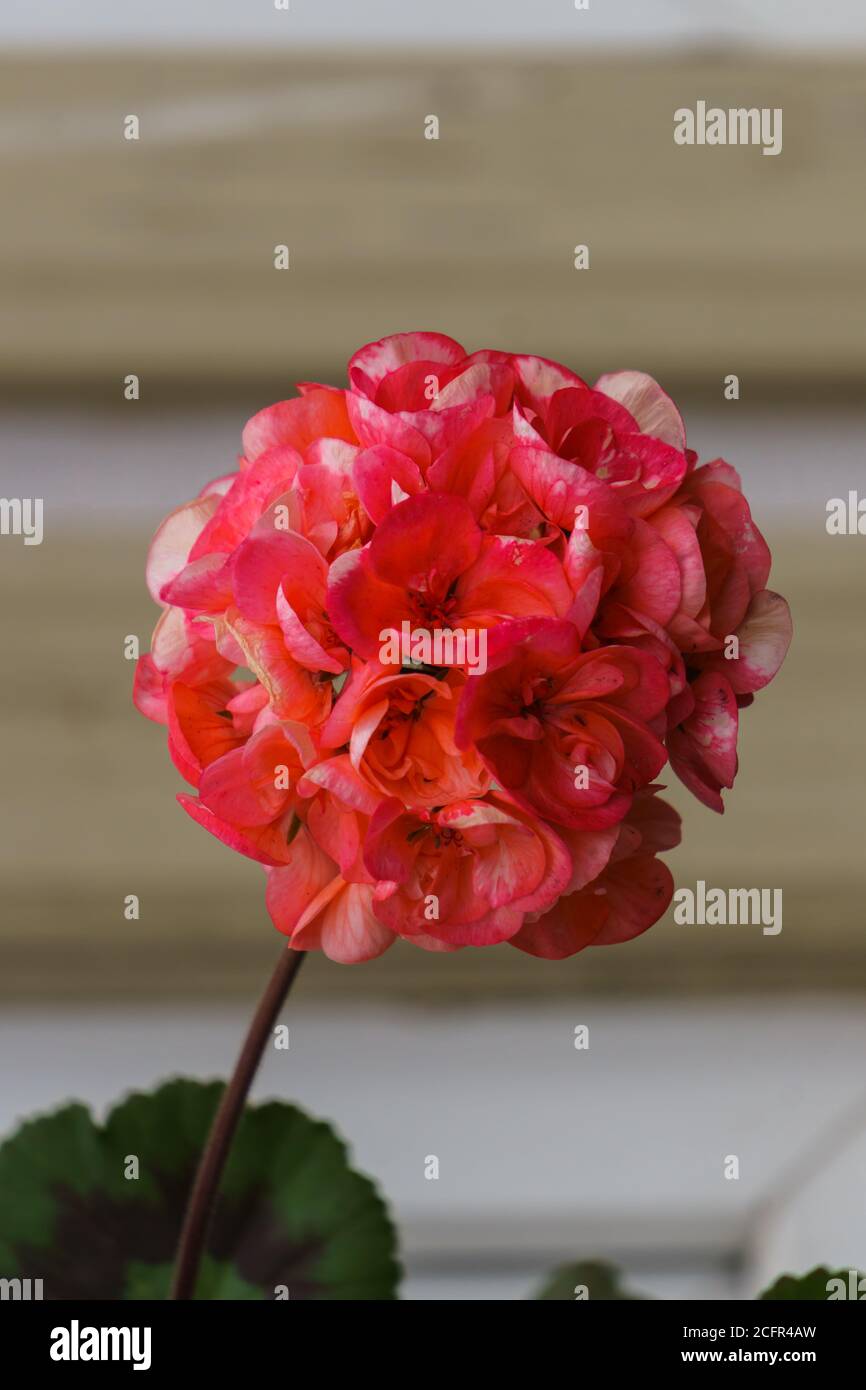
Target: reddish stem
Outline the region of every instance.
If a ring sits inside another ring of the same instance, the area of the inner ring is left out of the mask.
[[[188,1202],[177,1252],[170,1299],[191,1300],[193,1296],[203,1249],[217,1191],[235,1132],[266,1044],[306,953],[285,948],[281,953],[274,971],[255,1012],[232,1075],[217,1109],[202,1155]]]

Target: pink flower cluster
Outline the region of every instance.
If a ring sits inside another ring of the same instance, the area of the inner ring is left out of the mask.
[[[441,333],[410,333],[365,346],[349,362],[347,389],[304,383],[297,397],[262,410],[246,425],[238,471],[215,481],[162,522],[148,556],[149,591],[164,610],[136,674],[135,701],[142,713],[168,727],[170,756],[196,793],[178,797],[187,813],[227,845],[266,866],[268,911],[292,945],[351,963],[378,956],[399,936],[433,951],[506,942],[536,956],[560,959],[588,946],[623,942],[641,933],[663,914],[674,891],[670,873],[656,856],[679,841],[679,817],[658,796],[656,781],[666,762],[700,800],[717,811],[736,774],[738,713],[778,671],[792,635],[787,603],[767,588],[771,557],[731,467],[719,459],[698,468],[674,403],[649,376],[631,370],[603,376],[592,386],[551,360],[492,351],[472,353]]]

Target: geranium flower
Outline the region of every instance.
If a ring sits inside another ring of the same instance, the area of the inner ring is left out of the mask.
[[[501,626],[490,640],[487,674],[468,681],[458,710],[457,743],[460,748],[476,747],[495,779],[518,803],[558,824],[578,828],[600,828],[619,822],[629,809],[633,792],[652,781],[667,760],[664,746],[649,725],[664,711],[670,690],[665,672],[655,658],[633,648],[612,646],[583,652],[577,629],[568,620],[530,619]]]
[[[514,406],[516,446],[512,464],[533,501],[544,511],[551,490],[569,493],[580,483],[590,486],[584,475],[603,482],[632,516],[648,516],[673,495],[686,473],[685,435],[680,417],[672,402],[650,377],[636,372],[615,373],[601,378],[593,390],[578,378],[567,380],[552,372],[552,365],[536,359],[522,359],[518,392],[527,404]],[[590,494],[595,500],[603,496],[596,488]]]
[[[456,713],[461,691],[469,678],[456,671],[436,675],[387,667],[375,661],[358,665],[320,734],[323,749],[336,749],[347,745],[353,768],[383,797],[399,797],[404,804],[422,808],[484,795],[491,779],[478,755],[461,756],[454,741]]]
[[[716,811],[735,777],[740,714],[779,669],[792,634],[787,604],[768,587],[770,556],[732,467],[720,460],[699,467],[675,404],[652,378],[635,370],[606,374],[591,385],[567,367],[544,358],[487,349],[470,353],[444,333],[406,333],[369,344],[351,357],[346,387],[302,382],[297,397],[268,406],[247,422],[236,471],[222,474],[166,517],[149,550],[146,582],[162,611],[134,681],[134,701],[147,717],[167,726],[170,757],[193,791],[179,796],[186,812],[221,841],[265,867],[269,914],[291,945],[349,963],[374,958],[399,939],[439,952],[506,941],[543,959],[632,938],[660,917],[670,898],[672,880],[657,855],[677,842],[679,820],[657,797],[655,781],[667,760],[689,789]]]
[[[722,812],[721,789],[732,786],[737,770],[738,709],[751,702],[753,694],[771,681],[782,664],[793,634],[790,613],[784,598],[766,588],[771,562],[769,548],[754,522],[736,471],[720,459],[693,472],[669,504],[649,520],[677,557],[682,577],[681,606],[667,626],[686,663],[688,683],[670,707],[668,744],[673,770],[703,803]]]
[[[174,687],[172,716],[170,722],[170,747],[175,764],[199,792],[197,798],[181,792],[177,799],[190,816],[227,845],[266,865],[283,863],[298,802],[298,785],[306,769],[315,761],[316,751],[307,727],[295,722],[275,722],[266,704],[254,715],[251,696],[258,693],[256,687],[227,699],[227,690],[212,686],[193,690],[179,685]],[[244,732],[252,716],[254,732]]]
[[[378,882],[372,900],[376,917],[394,932],[407,937],[432,937],[452,947],[488,945],[507,940],[518,931],[528,913],[541,912],[554,903],[570,880],[571,862],[562,840],[551,827],[527,814],[494,792],[484,799],[460,801],[429,811],[410,811],[396,797],[383,802],[372,817],[365,845],[365,865]]]
[[[368,447],[387,446],[409,457],[423,470],[434,458],[492,417],[510,410],[515,380],[506,360],[491,360],[494,355],[485,353],[468,355],[459,343],[443,334],[411,333],[393,336],[363,348],[349,360],[347,408],[358,439]]]
[[[545,545],[516,538],[486,535],[476,522],[469,505],[460,498],[438,493],[425,493],[397,504],[380,524],[367,547],[345,554],[332,564],[328,584],[328,609],[335,629],[350,649],[371,660],[383,647],[383,631],[400,630],[404,621],[413,629],[487,629],[506,618],[535,614],[561,615],[568,611],[573,597],[561,564]]]
[[[302,810],[303,822],[288,846],[283,865],[270,870],[265,901],[274,924],[297,950],[321,949],[335,962],[354,963],[375,958],[392,945],[396,935],[373,914],[373,878],[363,863],[363,846],[371,816],[381,800],[354,770],[345,756],[317,764],[297,786],[308,801]]]
[[[669,869],[655,856],[674,847],[680,842],[680,818],[674,810],[656,797],[653,787],[637,793],[626,819],[614,830],[614,845],[602,848],[603,862],[599,872],[570,887],[547,912],[531,918],[511,940],[510,944],[532,955],[547,959],[563,959],[589,946],[618,944],[634,938],[652,926],[667,911],[675,886]],[[585,832],[562,832],[566,843],[577,850]]]

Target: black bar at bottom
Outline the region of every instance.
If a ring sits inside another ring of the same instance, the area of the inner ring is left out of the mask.
[[[299,1355],[307,1379],[312,1359],[332,1376],[335,1362],[345,1359],[350,1372],[377,1365],[382,1375],[429,1378],[438,1361],[446,1375],[469,1362],[491,1370],[500,1359],[513,1372],[515,1358],[541,1372],[564,1359],[575,1373],[600,1362],[612,1370],[665,1371],[676,1366],[810,1366],[823,1373],[859,1363],[866,1323],[859,1307],[840,1301],[827,1303],[647,1302],[577,1302],[558,1313],[550,1303],[442,1303],[381,1306],[379,1313],[373,1304],[276,1302],[134,1303],[0,1302],[0,1329],[5,1365],[58,1377],[99,1376],[100,1370],[146,1377],[187,1370],[218,1375],[221,1383],[233,1375],[299,1374]],[[390,1339],[405,1329],[415,1331],[419,1339],[408,1346]],[[448,1336],[453,1320],[462,1336],[458,1345]],[[515,1306],[525,1310],[526,1322],[515,1322]],[[495,1308],[508,1313],[507,1323],[500,1323]]]

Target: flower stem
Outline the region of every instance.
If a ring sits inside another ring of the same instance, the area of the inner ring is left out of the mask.
[[[208,1227],[218,1187],[236,1129],[267,1041],[306,954],[286,947],[281,953],[274,971],[257,1007],[233,1072],[216,1112],[202,1155],[188,1202],[177,1252],[170,1298],[176,1300],[192,1300]]]

